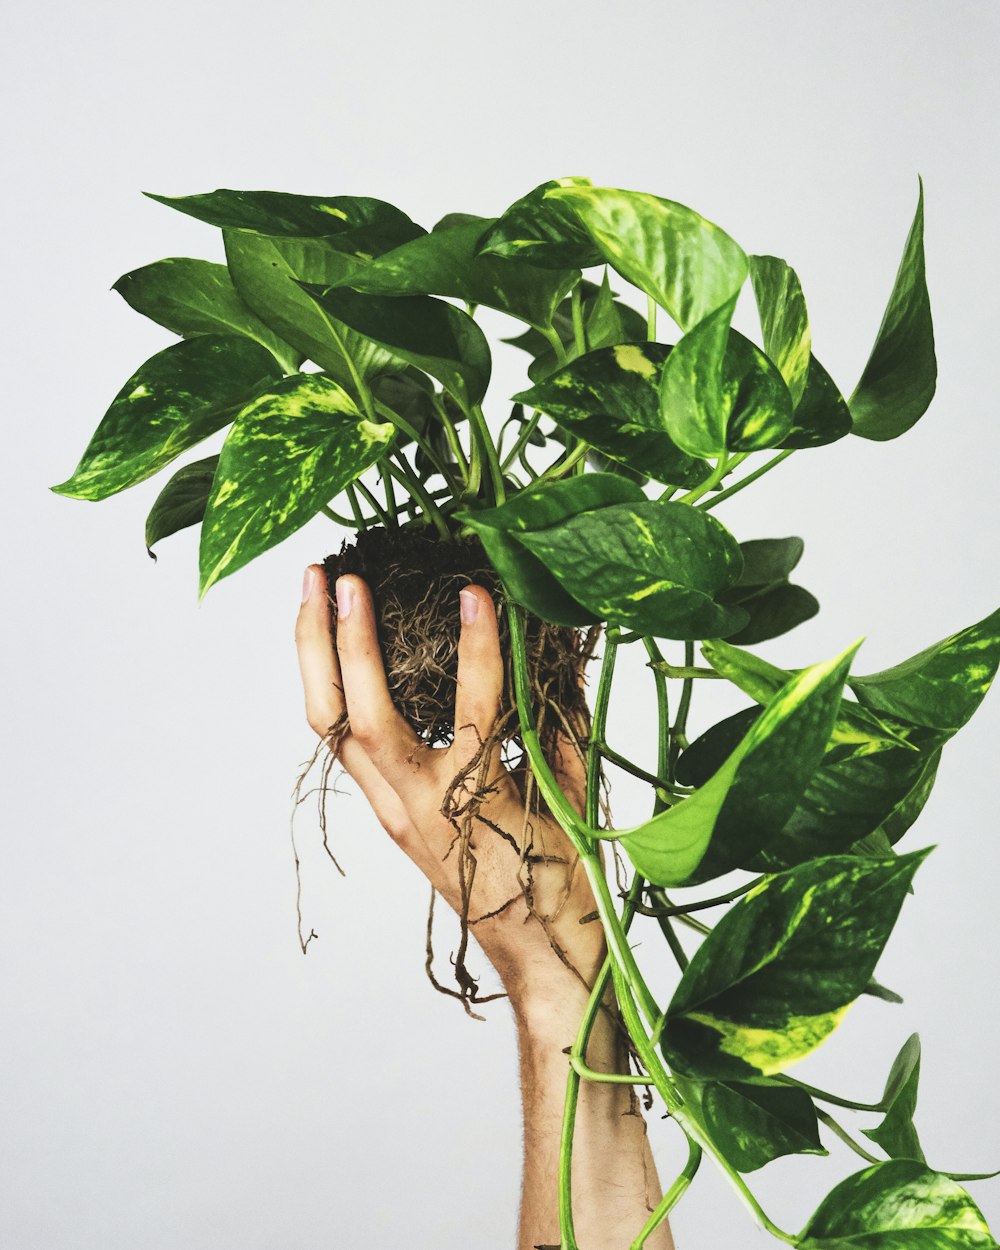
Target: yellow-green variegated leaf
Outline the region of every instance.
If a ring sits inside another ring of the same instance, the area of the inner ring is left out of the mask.
[[[713,596],[738,578],[742,560],[733,535],[706,513],[678,503],[646,501],[634,504],[622,504],[586,512],[552,526],[515,533],[518,540],[548,568],[572,597],[600,619],[649,635],[665,638],[698,638],[730,632],[744,624],[747,615],[739,608],[722,608]]]
[[[779,690],[711,778],[692,794],[636,829],[617,833],[622,846],[642,876],[661,886],[702,882],[744,866],[788,819],[825,752],[856,645],[833,659],[802,671]]]
[[[363,255],[365,259],[426,233],[404,213],[387,202],[369,197],[317,197],[269,191],[243,191],[220,189],[209,193],[172,197],[144,193],[150,198],[219,228],[269,237],[327,239],[340,249]]]
[[[717,456],[726,451],[744,452],[780,446],[792,428],[794,417],[791,395],[777,368],[752,342],[729,327],[735,304],[735,297],[700,322],[676,344],[662,371],[660,389],[662,418],[670,435],[681,448],[693,456]]]
[[[351,397],[331,379],[319,374],[302,374],[284,379],[243,409],[224,443],[202,526],[200,555],[201,595],[222,577],[226,577],[295,532],[356,477],[388,451],[396,431],[391,424],[374,425],[361,415]]]
[[[861,1131],[882,1148],[890,1158],[915,1160],[922,1163],[926,1161],[913,1121],[917,1102],[921,1053],[919,1036],[913,1033],[903,1045],[891,1068],[881,1102],[885,1112],[883,1120],[875,1129]]]
[[[135,310],[184,338],[213,333],[239,333],[253,339],[271,351],[286,372],[295,372],[302,362],[302,356],[261,321],[243,302],[236,290],[226,266],[203,260],[187,258],[168,258],[124,274],[112,287]]]
[[[387,296],[422,295],[448,296],[505,312],[538,328],[549,327],[559,305],[579,279],[578,270],[543,268],[524,262],[515,263],[490,255],[476,255],[476,246],[480,237],[494,222],[487,218],[472,218],[422,236],[388,252],[368,263],[346,280],[345,284],[362,293]]]
[[[145,540],[149,555],[156,560],[152,548],[159,540],[202,521],[219,460],[218,454],[184,465],[172,476],[155,501],[146,521]]]
[[[443,300],[421,295],[392,297],[362,294],[349,288],[301,282],[302,289],[324,314],[348,326],[365,340],[438,379],[465,407],[478,404],[485,394],[491,373],[491,354],[485,335],[471,316]]]
[[[925,851],[887,860],[840,856],[810,862],[770,878],[733,905],[694,954],[669,1005],[663,1037],[663,1054],[671,1067],[695,1079],[745,1080],[778,1073],[812,1053],[835,1029],[854,1000],[864,992]]]
[[[849,403],[855,434],[877,441],[893,439],[909,430],[928,408],[936,389],[937,370],[932,319],[926,280],[923,234],[924,230],[924,209],[923,186],[921,182],[917,209],[906,243],[894,286],[870,357]]]
[[[387,370],[403,368],[403,362],[381,347],[326,314],[297,283],[301,282],[327,284],[341,280],[361,266],[361,262],[321,239],[274,238],[228,230],[223,233],[228,267],[239,295],[252,311],[282,338],[347,388],[354,385],[349,359],[363,380]]]
[[[686,206],[643,192],[584,185],[552,186],[544,192],[544,202],[570,211],[609,265],[659,303],[686,332],[733,297],[747,277],[747,259],[741,248],[725,231]]]
[[[913,724],[953,734],[967,723],[989,689],[1000,665],[1000,613],[999,609],[980,621],[929,647],[892,668],[867,676],[852,678],[850,686],[861,702],[878,713],[885,713]]]
[[[811,356],[811,333],[806,305],[800,282],[794,270],[783,260],[774,256],[755,255],[748,257],[750,276],[761,323],[764,350],[777,367],[786,383],[794,404],[798,405],[805,391]]]
[[[189,448],[228,425],[252,396],[283,374],[272,352],[242,335],[208,334],[176,343],[148,359],[125,384],[102,419],[71,478],[51,488],[57,493],[79,499],[100,500],[149,478]]]
[[[477,254],[523,261],[545,268],[583,268],[598,264],[602,259],[600,251],[572,212],[557,201],[548,200],[547,195],[550,190],[566,187],[591,185],[588,178],[568,177],[543,183],[515,202],[483,233],[477,244]]]
[[[892,1160],[866,1169],[851,1176],[836,1186],[820,1205],[794,1243],[801,1250],[916,1250],[998,1250],[984,1217],[966,1191],[946,1175],[932,1171],[916,1160]]]
[[[619,344],[587,352],[530,389],[513,396],[516,401],[546,413],[563,429],[597,448],[607,456],[659,482],[691,487],[704,480],[709,471],[707,464],[682,452],[664,430],[659,409],[659,378],[670,347],[645,341]]]

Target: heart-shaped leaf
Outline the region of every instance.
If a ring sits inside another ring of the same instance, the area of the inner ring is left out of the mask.
[[[150,198],[214,226],[263,236],[334,240],[333,245],[347,251],[358,251],[365,259],[426,233],[402,211],[383,201],[369,197],[316,197],[269,191],[242,191],[220,189],[213,192],[180,197],[169,197],[145,193]]]
[[[297,372],[303,356],[281,339],[245,305],[236,290],[226,266],[198,259],[170,258],[153,263],[123,275],[113,286],[132,308],[182,337],[214,333],[239,333],[253,339],[271,351],[286,372]]]
[[[658,885],[703,882],[745,865],[787,820],[822,759],[840,703],[843,685],[857,644],[830,661],[806,669],[790,680],[769,702],[718,769],[694,793],[635,829],[618,833],[622,846],[641,874]]]
[[[388,450],[396,433],[391,424],[375,425],[364,419],[350,396],[332,380],[319,374],[301,374],[283,380],[242,409],[224,443],[202,527],[200,558],[202,597],[217,580],[231,574],[299,529],[325,504]]]
[[[817,860],[772,877],[734,904],[693,955],[668,1009],[662,1049],[670,1067],[696,1079],[743,1079],[778,1073],[815,1050],[838,1025],[851,1003],[863,992],[893,926],[916,869],[928,851],[886,860],[841,856]]]
[[[478,254],[526,261],[537,266],[558,269],[579,269],[601,263],[601,253],[573,214],[556,201],[548,201],[548,191],[567,186],[590,186],[589,179],[569,177],[543,183],[515,202],[482,234],[477,247]]]
[[[148,359],[125,384],[102,419],[71,478],[51,489],[57,493],[80,499],[101,500],[150,477],[183,452],[230,423],[250,397],[283,375],[272,353],[243,335],[208,334],[176,343]]]
[[[895,438],[909,430],[928,408],[936,389],[937,370],[932,319],[926,281],[923,235],[924,227],[924,201],[921,181],[917,210],[906,243],[894,286],[871,354],[849,404],[853,422],[853,433],[872,440],[883,441]]]
[[[532,528],[544,528],[587,512],[621,503],[644,502],[645,496],[640,488],[626,479],[609,474],[592,473],[528,488],[499,508],[460,512],[456,518],[470,526],[479,536],[510,597],[544,620],[563,625],[595,624],[599,618],[581,605],[565,590],[541,561],[523,546],[516,535]]]
[[[320,309],[398,358],[435,377],[466,406],[478,404],[485,394],[491,373],[491,358],[488,342],[476,322],[465,313],[444,301],[427,296],[405,296],[393,297],[364,295],[345,287],[328,287],[307,283],[299,283]]]
[[[837,441],[852,431],[852,420],[850,411],[838,388],[820,362],[813,356],[810,361],[805,390],[795,409],[791,427],[780,445],[783,449],[796,449],[823,446]]]
[[[160,540],[190,526],[200,523],[203,518],[219,459],[218,454],[185,465],[172,476],[155,501],[146,521],[145,538],[147,549],[154,560],[155,556],[151,549]]]
[[[748,258],[750,276],[760,318],[765,353],[776,365],[788,388],[794,405],[798,405],[805,391],[811,356],[811,334],[806,305],[800,282],[794,270],[783,260],[773,256],[755,255]]]
[[[752,540],[740,544],[744,559],[743,571],[738,582],[719,596],[720,602],[744,607],[750,614],[749,623],[735,634],[728,637],[729,642],[744,645],[758,643],[781,635],[815,615],[819,609],[818,601],[806,590],[788,582],[789,575],[800,559],[803,549],[802,539],[794,538]]]
[[[966,1191],[948,1177],[912,1160],[892,1160],[860,1171],[837,1185],[817,1209],[794,1244],[801,1250],[843,1250],[849,1246],[864,1250],[998,1250],[983,1216]]]
[[[516,538],[552,572],[571,596],[601,619],[649,635],[666,638],[697,638],[728,633],[740,627],[746,618],[741,608],[721,608],[712,597],[738,577],[741,565],[738,545],[732,535],[708,514],[679,503],[645,501],[589,511],[549,527],[518,532]]]
[[[532,388],[514,396],[514,400],[544,412],[571,434],[581,438],[611,457],[661,482],[686,486],[696,485],[707,476],[709,466],[682,453],[664,430],[659,410],[659,376],[671,348],[661,344],[642,342],[610,346],[586,353]]]
[[[966,724],[978,707],[993,681],[1000,663],[1000,613],[1000,608],[980,621],[929,647],[892,668],[867,676],[852,677],[851,688],[862,703],[878,712],[887,713],[913,724],[953,734]]]
[[[819,1138],[817,1116],[810,1097],[802,1090],[789,1087],[770,1087],[739,1082],[712,1082],[700,1083],[676,1078],[683,1097],[686,1115],[695,1114],[704,1126],[714,1145],[731,1165],[743,1173],[754,1171],[777,1158],[794,1154],[828,1155]]]
[[[392,296],[421,295],[449,296],[504,312],[537,327],[549,327],[557,308],[579,278],[578,270],[536,267],[523,261],[515,264],[491,255],[476,256],[476,245],[485,228],[491,225],[490,219],[478,218],[424,235],[386,253],[361,268],[345,281],[352,289],[368,294]]]
[[[889,1073],[882,1101],[886,1114],[880,1125],[874,1129],[861,1131],[882,1148],[890,1158],[915,1160],[922,1163],[926,1162],[913,1121],[917,1100],[921,1053],[919,1035],[913,1034],[907,1039],[896,1058]]]
[[[327,240],[264,237],[237,231],[223,232],[228,267],[240,297],[268,326],[349,391],[355,385],[352,367],[364,381],[384,371],[401,369],[405,362],[324,312],[300,286],[300,282],[324,285],[336,282],[360,267],[360,262],[331,246]]]

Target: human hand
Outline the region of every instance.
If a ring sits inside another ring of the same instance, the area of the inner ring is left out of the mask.
[[[595,912],[595,900],[581,863],[563,830],[549,817],[528,813],[516,784],[502,764],[499,745],[489,741],[501,702],[504,678],[495,607],[487,590],[471,585],[459,593],[461,617],[453,742],[443,749],[423,744],[392,703],[380,652],[370,591],[362,579],[350,574],[337,579],[337,647],[330,632],[330,602],[323,567],[310,565],[295,632],[308,720],[314,731],[333,745],[344,767],[364,793],[383,827],[460,917],[465,914],[480,945],[495,968],[518,1014],[552,1010],[571,1017],[579,1011],[606,951],[600,923],[580,921]],[[567,744],[555,762],[560,785],[579,807],[586,779],[578,755]]]

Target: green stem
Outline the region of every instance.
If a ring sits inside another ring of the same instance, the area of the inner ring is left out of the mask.
[[[568,475],[579,463],[583,461],[590,448],[586,442],[579,440],[575,445],[539,475],[537,481],[550,481],[557,480]]]
[[[661,911],[657,916],[658,924],[679,968],[682,974],[686,970],[689,964],[689,960],[669,919]],[[657,1042],[663,1027],[664,1015],[657,1024],[652,1041]]]
[[[578,281],[571,294],[571,308],[576,356],[583,356],[587,350],[586,337],[582,311],[582,300],[581,285]]]
[[[694,666],[674,666],[663,660],[649,666],[662,673],[665,677],[673,679],[722,679],[722,675],[713,669]]]
[[[673,791],[674,778],[670,768],[669,700],[666,680],[657,667],[652,668],[657,705],[657,773],[662,777],[667,778],[666,788]],[[645,636],[643,640],[649,663],[654,666],[662,662],[663,658],[658,646],[654,639]],[[660,795],[656,794],[652,815],[657,815],[665,805]]]
[[[699,1167],[703,1154],[701,1146],[696,1142],[689,1139],[689,1157],[681,1172],[666,1192],[640,1232],[631,1244],[630,1250],[642,1250],[648,1238],[664,1221],[690,1185]]]
[[[566,347],[561,337],[553,325],[543,327],[538,327],[543,335],[550,344],[556,356],[557,365],[561,365],[565,363],[567,358]]]
[[[518,457],[522,451],[528,444],[535,430],[539,425],[543,415],[540,410],[536,410],[528,421],[524,423],[510,452],[506,454],[501,464],[501,469],[504,473]]]
[[[343,516],[335,511],[329,505],[321,505],[320,511],[330,519],[340,525],[352,529],[358,529],[353,519]]]
[[[590,828],[598,827],[600,817],[599,802],[600,796],[602,744],[605,732],[620,631],[616,626],[609,626],[605,638],[605,648],[597,687],[591,731],[587,749],[585,819]]]
[[[383,488],[386,500],[386,510],[388,515],[394,524],[398,524],[398,511],[392,479],[389,475],[383,472],[382,479]]]
[[[470,422],[470,430],[473,440],[480,449],[483,460],[487,467],[491,484],[492,502],[499,506],[506,500],[506,491],[502,471],[497,454],[497,450],[481,406],[477,404],[463,408]]]
[[[427,519],[433,524],[444,541],[451,541],[452,535],[441,511],[405,460],[401,452],[394,453],[397,463],[387,459],[383,462],[389,473],[401,483],[419,503]]]
[[[670,757],[668,775],[673,779],[677,761],[681,749],[687,745],[686,727],[693,691],[693,678],[684,677],[677,715],[671,731]],[[694,667],[694,641],[684,641],[684,668],[690,669]]]
[[[368,521],[363,515],[357,495],[354,482],[346,486],[346,492],[350,505],[355,524],[355,528],[360,532],[368,530]]]
[[[819,1108],[815,1108],[816,1114],[818,1120],[829,1128],[842,1142],[863,1159],[870,1163],[876,1164],[885,1161],[871,1154],[851,1137],[830,1114]]]
[[[445,467],[429,442],[410,422],[379,401],[374,401],[377,412],[409,439],[419,447],[431,462],[438,473],[448,481],[450,476]]]
[[[643,780],[656,789],[660,789],[679,796],[685,795],[689,792],[679,788],[665,778],[649,772],[643,769],[602,742],[598,744],[600,752],[609,762],[638,779]]]
[[[773,1078],[774,1082],[801,1089],[812,1097],[828,1103],[848,1109],[871,1112],[879,1112],[885,1110],[883,1102],[869,1103],[850,1100],[812,1086],[781,1073]]]
[[[762,876],[725,894],[690,904],[673,905],[660,909],[656,909],[656,914],[664,918],[684,916],[694,912],[709,909],[733,901],[757,886],[768,878]]]
[[[733,485],[721,491],[711,499],[700,505],[701,510],[708,510],[737,493],[785,460],[792,454],[795,449],[786,449],[749,475]]]
[[[381,506],[373,494],[365,484],[358,479],[353,483],[353,487],[362,495],[382,524],[387,529],[394,528],[393,524],[386,512]]]
[[[651,1078],[619,1073],[608,1073],[593,1069],[578,1057],[571,1055],[570,1060],[571,1068],[582,1078],[594,1083],[631,1085],[636,1086],[650,1086],[654,1084]]]
[[[724,450],[720,455],[715,467],[709,476],[699,485],[681,497],[678,502],[691,505],[716,486],[723,479],[727,472],[744,458],[745,454],[730,457],[729,452]]]
[[[450,450],[458,465],[463,484],[468,487],[470,472],[469,462],[465,455],[457,430],[442,396],[435,393],[432,399],[432,403],[443,425]]]
[[[647,341],[652,342],[656,340],[657,304],[652,296],[647,295]]]

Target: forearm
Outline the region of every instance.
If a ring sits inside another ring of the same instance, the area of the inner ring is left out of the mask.
[[[582,1250],[627,1250],[662,1195],[640,1107],[631,1086],[581,1081],[575,1124],[572,1173],[573,1211],[576,1236]],[[583,1007],[582,1001],[575,1016],[566,1011],[534,1010],[516,1004],[524,1126],[524,1170],[517,1250],[559,1246],[558,1175],[561,1133],[569,1063],[565,1049],[572,1043]],[[586,1061],[598,1071],[625,1072],[625,1043],[605,1012],[601,1012],[593,1031]],[[646,1241],[647,1250],[674,1250],[669,1230],[665,1222]]]

